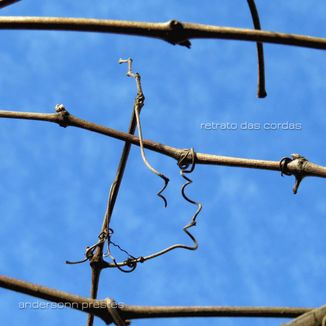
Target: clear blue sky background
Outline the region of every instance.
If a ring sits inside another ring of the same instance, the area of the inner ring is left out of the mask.
[[[268,98],[256,99],[256,44],[236,41],[194,40],[191,50],[148,38],[86,33],[18,31],[0,31],[0,109],[54,113],[55,104],[63,103],[71,113],[82,118],[121,130],[127,130],[135,94],[135,82],[125,76],[126,66],[118,65],[118,58],[134,58],[134,70],[141,73],[146,101],[142,114],[144,137],[182,148],[194,147],[196,151],[232,156],[273,160],[298,152],[318,164],[325,165],[325,147],[326,57],[323,51],[273,45],[265,45]],[[197,166],[192,176],[194,182],[187,190],[191,197],[202,202],[204,207],[194,233],[200,242],[197,252],[178,250],[139,266],[134,273],[124,274],[116,270],[105,270],[102,275],[99,298],[112,297],[121,302],[140,305],[218,305],[319,306],[325,304],[326,245],[325,240],[326,221],[325,180],[307,177],[296,196],[292,195],[293,177],[282,178],[277,172],[210,166]],[[119,141],[70,127],[65,129],[49,123],[1,119],[0,124],[0,205],[1,217],[0,240],[0,267],[3,274],[88,297],[90,284],[90,269],[88,264],[69,266],[63,262],[81,258],[86,246],[95,243],[102,222],[109,186],[113,179],[123,144]],[[113,217],[114,240],[136,256],[149,254],[177,242],[190,242],[181,230],[193,213],[194,208],[182,199],[179,191],[182,181],[175,160],[147,151],[148,159],[156,168],[170,177],[171,181],[166,193],[170,206],[164,210],[161,200],[155,195],[162,182],[145,168],[138,147],[132,151]],[[124,0],[78,1],[25,0],[1,11],[1,15],[59,16],[90,17],[142,21],[166,21],[173,18],[185,21],[250,28],[252,24],[246,1],[171,1]],[[263,28],[267,30],[325,36],[326,1],[261,1],[257,2]],[[86,315],[72,310],[18,310],[18,302],[35,299],[1,289],[0,323],[4,325],[76,325],[85,323]],[[200,124],[206,122],[258,123],[285,122],[302,123],[302,130],[210,131],[201,129]],[[281,320],[209,319],[213,325],[279,325]],[[205,325],[208,319],[134,321],[133,325]]]

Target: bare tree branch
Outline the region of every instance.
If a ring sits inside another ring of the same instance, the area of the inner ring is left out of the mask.
[[[139,138],[126,132],[118,131],[114,129],[83,120],[70,114],[64,116],[60,113],[46,114],[48,113],[40,113],[9,111],[0,110],[0,118],[8,118],[46,121],[56,123],[63,126],[73,126],[79,128],[84,129],[104,135],[130,143],[139,146]],[[258,169],[284,172],[280,165],[280,161],[272,161],[251,159],[223,156],[195,152],[195,164],[217,165]],[[295,159],[287,164],[287,171],[294,175],[299,174],[306,176],[312,176],[326,178],[326,167],[312,163],[306,160],[304,165],[300,164],[298,160]],[[162,154],[178,160],[184,154],[184,149],[177,148],[149,140],[144,140],[143,143],[145,148]],[[187,158],[191,164],[191,157]]]
[[[265,87],[265,77],[264,56],[264,52],[263,45],[261,42],[257,42],[257,46],[258,66],[258,86],[257,97],[260,98],[265,98],[267,95]],[[256,30],[261,30],[261,26],[258,11],[254,0],[247,0],[250,10],[254,26]]]
[[[0,287],[10,290],[22,293],[53,302],[58,303],[63,303],[68,304],[68,306],[74,309],[85,312],[90,312],[94,314],[98,317],[102,319],[107,323],[111,322],[111,320],[107,314],[107,305],[104,301],[100,302],[96,300],[86,298],[70,294],[66,292],[60,291],[35,284],[19,280],[2,275],[0,275]]]
[[[223,306],[130,306],[126,305],[121,310],[121,315],[129,319],[152,318],[164,318],[187,317],[225,317],[272,318],[294,318],[312,310],[312,308],[301,308],[279,307],[245,307]]]
[[[267,307],[258,307],[204,306],[131,306],[123,304],[117,304],[110,307],[115,310],[124,319],[166,318],[187,317],[236,317],[279,318],[294,318],[313,310],[313,308]],[[50,301],[62,304],[68,304],[67,306],[80,311],[91,313],[100,318],[107,323],[112,322],[112,317],[107,305],[115,302],[112,300],[95,300],[73,295],[69,293],[52,289],[47,287],[15,279],[0,275],[0,287]]]
[[[189,47],[189,39],[226,39],[248,41],[263,42],[304,47],[326,50],[326,39],[302,35],[256,30],[227,27],[189,23],[183,23],[173,20],[163,23],[139,22],[112,20],[106,20],[79,18],[39,17],[21,17],[9,16],[7,17],[0,17],[0,29],[33,30],[81,31],[88,32],[98,32],[120,34],[143,36],[161,39],[174,44],[184,45]]]
[[[125,142],[122,152],[119,164],[117,170],[115,178],[111,186],[109,193],[107,205],[105,213],[101,230],[101,234],[106,233],[106,237],[110,237],[110,233],[109,228],[112,215],[121,184],[123,178],[126,165],[128,160],[131,147],[131,143]],[[92,270],[91,297],[93,299],[97,299],[97,294],[100,277],[101,270],[103,269],[103,252],[104,242],[98,246],[96,251],[90,262]],[[134,134],[137,125],[136,118],[136,110],[141,110],[143,105],[143,101],[139,103],[139,96],[144,97],[140,87],[138,87],[138,91],[136,99],[135,98],[130,124],[128,130],[128,134]],[[92,326],[93,324],[94,315],[89,313],[87,322],[87,326]],[[130,58],[128,63],[131,71],[131,64],[132,60]],[[108,251],[110,250],[108,247]]]

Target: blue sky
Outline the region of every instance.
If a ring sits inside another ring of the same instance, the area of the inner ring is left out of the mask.
[[[298,152],[317,164],[325,165],[324,148],[326,57],[323,51],[273,45],[265,45],[266,74],[268,98],[256,99],[256,51],[254,43],[211,40],[193,40],[191,50],[148,38],[86,33],[18,31],[1,31],[0,36],[0,109],[53,113],[56,104],[63,103],[70,112],[76,116],[121,130],[127,130],[135,94],[135,82],[125,76],[126,66],[118,65],[118,58],[134,58],[134,70],[141,73],[146,102],[141,114],[144,137],[181,148],[193,147],[199,152],[260,159],[275,160]],[[193,184],[187,188],[188,195],[204,204],[194,233],[200,243],[197,252],[178,250],[141,265],[132,274],[124,274],[116,270],[104,270],[98,298],[112,297],[127,304],[148,305],[214,305],[319,306],[325,304],[325,235],[326,224],[325,181],[317,178],[305,178],[296,196],[292,195],[293,177],[282,177],[276,172],[209,166],[197,166],[192,176]],[[1,147],[0,174],[1,247],[0,258],[0,273],[88,297],[90,282],[89,264],[70,266],[63,262],[81,258],[86,246],[95,243],[101,225],[109,187],[114,177],[123,144],[119,141],[70,127],[65,129],[44,122],[9,120],[1,119],[0,123]],[[141,159],[139,149],[135,147],[132,151],[113,217],[114,240],[136,256],[149,254],[177,242],[188,242],[187,238],[181,230],[193,214],[193,207],[182,199],[179,191],[182,181],[175,160],[147,151],[149,162],[172,179],[165,193],[170,205],[165,209],[156,194],[162,182],[146,169]],[[2,15],[89,17],[140,21],[166,21],[174,18],[184,21],[251,28],[252,24],[247,2],[238,0],[219,2],[207,1],[108,1],[30,1],[24,0],[1,11]],[[257,1],[263,29],[325,37],[326,2],[322,1]],[[18,310],[18,302],[35,300],[20,294],[1,290],[1,323],[13,325],[37,324],[56,325],[84,324],[86,314],[69,310]],[[226,123],[301,123],[301,130],[204,130],[200,125],[205,122]],[[214,325],[280,325],[280,320],[213,319],[208,321]],[[134,325],[205,325],[208,319],[134,321]]]

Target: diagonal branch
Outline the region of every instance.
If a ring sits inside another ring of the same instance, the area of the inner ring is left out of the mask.
[[[0,0],[0,9],[13,4],[20,1],[22,0]]]
[[[66,307],[70,307],[73,309],[78,310],[84,312],[92,312],[98,317],[102,319],[107,323],[111,321],[108,317],[106,313],[106,303],[102,304],[101,308],[98,307],[100,306],[99,301],[82,297],[65,292],[53,289],[43,286],[19,280],[2,275],[0,275],[0,287],[10,290],[33,296],[42,299],[61,304],[64,303]]]
[[[110,237],[109,232],[109,228],[112,215],[122,180],[127,162],[129,155],[131,147],[131,143],[125,142],[122,152],[119,164],[117,170],[115,178],[110,188],[108,201],[105,213],[101,230],[101,233],[107,232],[107,236]],[[97,295],[99,282],[100,278],[100,273],[103,268],[103,244],[99,244],[93,258],[91,260],[92,273],[91,296],[92,299],[96,299]],[[138,100],[139,90],[138,94],[135,100],[130,123],[128,130],[128,134],[134,134],[137,125],[136,118],[135,110],[141,110],[142,106],[139,106]],[[87,326],[92,326],[93,324],[94,315],[89,313],[87,322]],[[95,263],[99,261],[99,264]]]
[[[185,317],[220,317],[275,318],[295,318],[314,310],[313,308],[275,307],[243,307],[221,306],[131,306],[123,304],[115,304],[108,308],[108,304],[113,303],[113,300],[94,300],[78,296],[65,292],[56,290],[43,286],[19,280],[2,275],[0,275],[0,287],[32,296],[53,302],[59,303],[77,310],[84,312],[89,312],[100,318],[107,323],[113,322],[111,310],[113,309],[124,319],[170,318]]]
[[[290,322],[284,325],[285,326],[325,326],[326,324],[326,307],[324,304],[324,306],[312,310],[302,315]]]
[[[0,17],[0,29],[23,30],[46,30],[69,31],[94,32],[121,34],[157,38],[175,44],[185,45],[189,47],[189,39],[226,39],[244,41],[264,42],[278,44],[305,47],[326,50],[326,39],[322,38],[293,34],[288,34],[276,32],[246,29],[190,23],[183,23],[173,20],[163,23],[139,22],[112,20],[106,20],[79,18],[41,17],[21,17],[9,16],[7,17]]]
[[[46,113],[19,112],[15,111],[8,111],[0,110],[0,118],[22,119],[44,121],[55,123],[64,126],[72,126],[104,135],[130,143],[139,146],[139,138],[131,134],[93,123],[76,117],[70,114],[63,116],[59,113],[48,114]],[[220,165],[224,166],[249,168],[275,171],[284,172],[279,161],[272,161],[251,159],[223,156],[196,152],[195,164],[214,165]],[[293,175],[300,174],[306,176],[312,176],[326,178],[326,167],[318,165],[308,161],[306,161],[304,165],[299,165],[297,160],[294,160],[287,164],[287,171],[292,173]],[[144,147],[148,149],[178,160],[183,156],[184,149],[177,148],[149,140],[143,140]],[[191,163],[191,157],[185,159],[185,163]]]

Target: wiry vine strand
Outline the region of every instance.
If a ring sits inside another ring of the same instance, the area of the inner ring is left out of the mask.
[[[197,206],[197,209],[195,213],[192,217],[190,222],[183,228],[184,232],[192,239],[194,243],[194,247],[188,247],[188,249],[193,250],[197,249],[198,247],[198,243],[195,237],[190,233],[188,229],[196,225],[196,221],[197,217],[201,211],[202,209],[202,204],[191,199],[185,194],[185,191],[186,187],[192,183],[192,182],[193,181],[184,174],[192,173],[195,167],[195,153],[193,148],[190,150],[185,150],[185,154],[181,157],[178,163],[178,164],[180,168],[180,173],[182,177],[186,180],[185,184],[182,185],[181,192],[186,201],[190,202],[192,204]],[[189,154],[191,157],[191,163],[184,163],[184,161],[188,158]]]
[[[180,248],[190,250],[196,250],[198,247],[198,243],[196,239],[189,231],[190,228],[196,225],[196,219],[202,208],[202,204],[194,201],[185,194],[185,188],[193,182],[184,174],[193,172],[195,165],[195,154],[193,149],[189,150],[184,150],[178,162],[181,176],[186,180],[186,183],[182,186],[181,191],[183,198],[192,204],[197,206],[197,209],[191,220],[183,229],[186,234],[190,237],[193,242],[193,246],[190,246],[182,244],[176,244],[145,257],[141,256],[137,258],[133,256],[112,241],[111,237],[114,231],[109,228],[109,221],[106,215],[104,219],[102,231],[96,244],[86,250],[86,258],[80,262],[93,259],[95,249],[99,247],[102,252],[105,240],[108,240],[108,248],[107,253],[103,256],[110,257],[113,263],[109,263],[103,260],[98,268],[102,269],[106,267],[116,267],[123,272],[132,272],[136,267],[139,262],[143,263],[144,261],[155,258],[175,249]],[[139,135],[139,142],[142,152],[143,160],[152,172],[167,179],[165,186],[158,194],[159,195],[164,190],[167,185],[168,179],[163,175],[155,170],[147,161],[144,154],[142,134],[140,123],[139,114],[140,109],[143,107],[144,97],[140,80],[140,74],[132,72],[132,59],[130,58],[126,60],[119,59],[119,63],[128,63],[128,70],[127,75],[131,77],[135,78],[137,87],[137,95],[135,102],[133,114],[136,119]],[[111,243],[121,251],[128,255],[128,259],[123,262],[118,263],[112,254],[110,248]],[[64,114],[64,108],[60,107],[60,109],[57,108],[57,112],[68,116],[66,111]],[[108,208],[110,205],[112,188],[115,184],[114,182],[110,191]],[[123,269],[122,266],[128,266],[130,269]],[[92,326],[92,322],[88,322],[88,326]],[[187,160],[190,155],[190,164]]]
[[[143,161],[149,170],[164,180],[164,185],[157,194],[164,202],[164,206],[167,207],[167,200],[162,194],[168,185],[170,179],[162,173],[156,170],[148,161],[145,155],[144,147],[143,142],[142,129],[139,115],[141,107],[143,107],[145,98],[142,90],[141,83],[141,78],[139,73],[132,73],[132,59],[130,58],[126,60],[120,59],[118,63],[128,63],[128,69],[127,76],[135,78],[137,87],[137,96],[135,101],[136,103],[134,109],[137,125],[139,140],[141,154]]]

